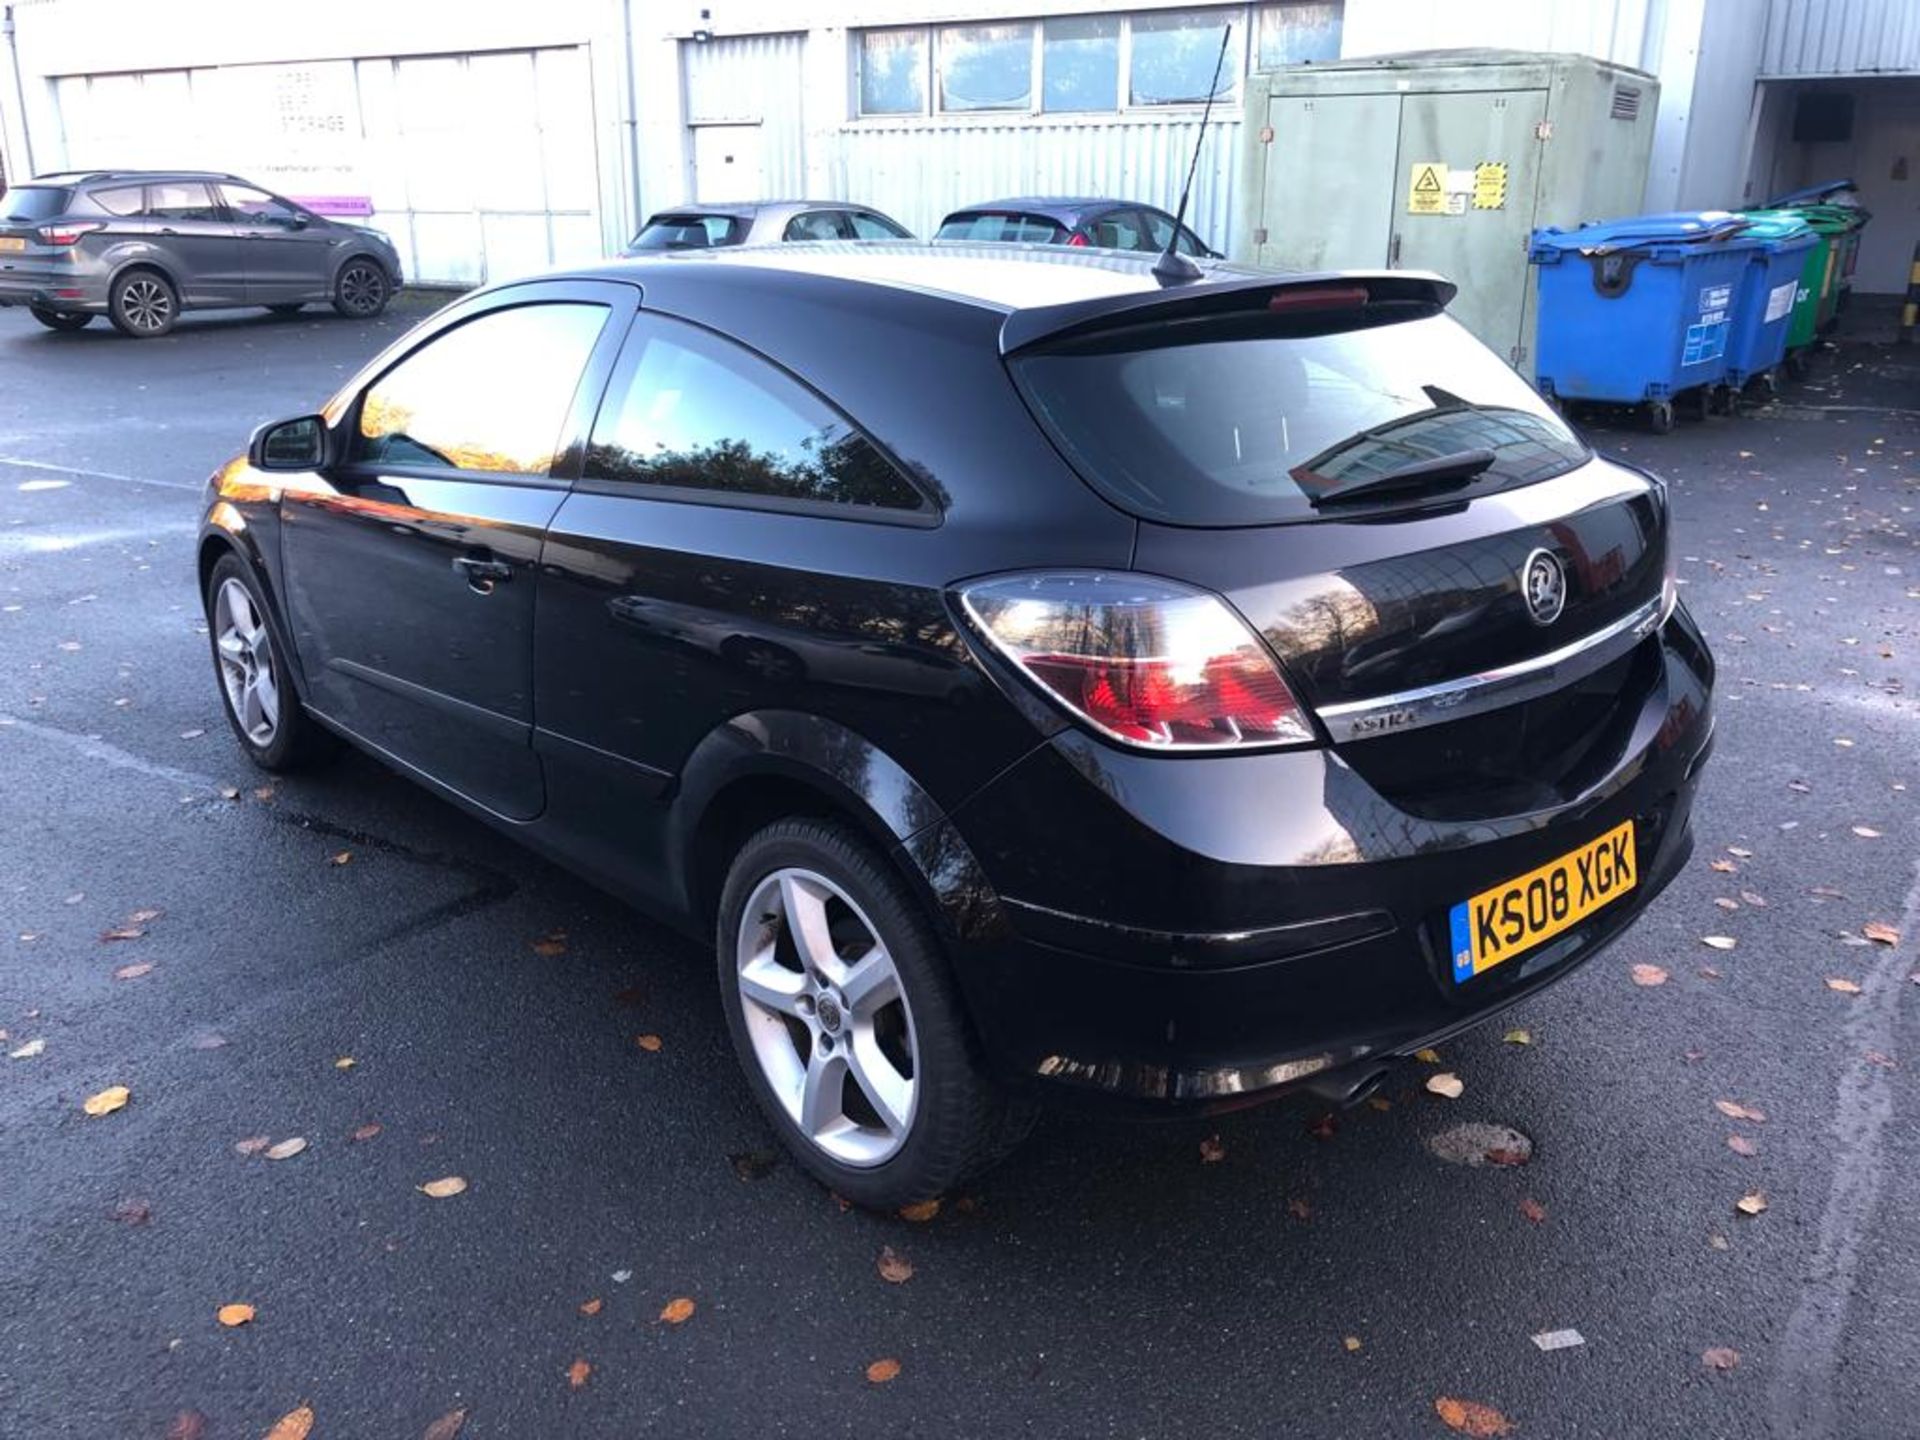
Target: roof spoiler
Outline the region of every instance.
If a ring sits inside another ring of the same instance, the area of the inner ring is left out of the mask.
[[[1002,322],[1000,349],[1004,356],[1046,342],[1137,324],[1249,313],[1258,310],[1311,309],[1314,292],[1325,292],[1329,309],[1398,302],[1444,307],[1455,296],[1457,286],[1433,273],[1414,271],[1342,271],[1284,275],[1224,274],[1216,269],[1206,280],[1175,289],[1159,289],[1014,311]]]

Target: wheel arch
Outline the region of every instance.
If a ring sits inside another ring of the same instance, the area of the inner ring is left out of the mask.
[[[125,256],[115,263],[109,273],[106,287],[107,297],[110,303],[113,289],[125,275],[137,270],[151,271],[161,278],[173,289],[177,303],[184,307],[185,303],[179,279],[166,264],[147,253]]]
[[[374,265],[386,279],[390,291],[396,289],[394,268],[376,251],[363,245],[348,247],[334,265],[329,277],[328,287],[330,294],[336,290],[341,276],[349,266],[358,261],[366,261]]]

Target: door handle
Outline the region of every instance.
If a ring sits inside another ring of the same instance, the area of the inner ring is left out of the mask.
[[[476,593],[483,595],[492,594],[496,584],[511,581],[514,570],[509,563],[486,555],[464,555],[455,557],[452,562],[453,571],[465,577],[468,587]]]

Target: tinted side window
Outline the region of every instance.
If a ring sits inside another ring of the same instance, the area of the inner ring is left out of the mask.
[[[1126,250],[1145,249],[1140,223],[1136,211],[1115,211],[1098,217],[1087,226],[1093,244],[1099,247]]]
[[[813,211],[796,215],[788,223],[783,234],[784,241],[820,241],[850,238],[845,229],[842,214],[835,211]]]
[[[237,219],[282,224],[288,224],[301,217],[301,213],[295,207],[257,189],[225,183],[220,188],[227,207]]]
[[[1190,230],[1182,226],[1179,232],[1179,238],[1176,247],[1179,253],[1197,256],[1206,256],[1211,252]]]
[[[965,214],[949,217],[941,226],[935,238],[993,242],[1051,243],[1065,236],[1064,226],[1042,216],[999,213]]]
[[[855,238],[861,240],[878,240],[910,238],[905,230],[882,217],[864,212],[849,212],[846,218],[851,226]]]
[[[0,196],[0,220],[19,222],[37,222],[57,217],[65,212],[69,202],[70,191],[65,188],[42,186],[20,185]]]
[[[142,213],[144,202],[144,186],[135,186],[110,188],[91,191],[89,197],[93,203],[109,214],[122,217],[136,216]]]
[[[207,186],[197,182],[164,182],[147,186],[146,214],[157,219],[204,221],[218,221],[226,218],[216,204]]]
[[[596,424],[583,473],[590,479],[789,500],[902,510],[923,509],[921,497],[860,431],[801,384],[744,348],[683,322],[642,315]]]
[[[351,461],[373,465],[423,465],[476,471],[547,475],[556,459],[569,407],[607,313],[603,306],[580,303],[539,303],[488,312],[429,341],[375,381],[363,396],[350,454]]]
[[[738,218],[721,215],[668,215],[653,217],[632,242],[632,248],[638,250],[660,250],[720,246],[740,243],[745,237],[746,225]]]

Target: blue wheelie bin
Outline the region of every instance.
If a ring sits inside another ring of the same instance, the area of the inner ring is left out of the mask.
[[[1777,389],[1776,370],[1784,359],[1806,259],[1821,239],[1800,216],[1787,212],[1755,211],[1742,215],[1747,225],[1740,238],[1754,242],[1738,293],[1727,348],[1727,384],[1734,390],[1757,384],[1771,393]]]
[[[1550,227],[1534,232],[1529,255],[1539,274],[1536,384],[1543,393],[1561,400],[1645,404],[1655,431],[1671,430],[1676,396],[1691,396],[1704,416],[1727,377],[1728,347],[1743,276],[1760,241],[1745,239],[1746,219],[1728,212],[1677,212],[1596,223],[1568,231]]]

